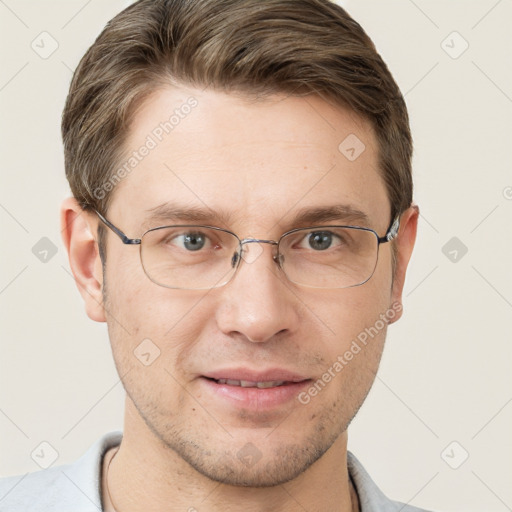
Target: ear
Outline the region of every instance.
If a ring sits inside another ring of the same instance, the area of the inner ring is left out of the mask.
[[[60,215],[62,239],[68,254],[70,267],[81,295],[84,301],[87,315],[93,320],[99,322],[105,322],[106,318],[103,303],[102,289],[103,285],[103,271],[96,238],[98,220],[90,213],[82,209],[74,197],[69,197],[62,202]]]
[[[400,309],[394,308],[397,313],[393,319],[389,321],[390,324],[395,322],[401,317],[403,309],[402,306],[402,296],[407,267],[413,250],[416,238],[418,217],[419,217],[419,207],[413,203],[409,208],[402,213],[400,223],[400,227],[398,235],[394,242],[397,246],[397,257],[394,281],[393,282],[391,297],[391,304],[400,304]]]

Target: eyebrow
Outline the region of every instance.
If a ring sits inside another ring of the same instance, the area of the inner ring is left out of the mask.
[[[216,211],[207,207],[188,206],[171,203],[164,203],[153,208],[146,210],[146,216],[143,222],[143,229],[148,229],[160,222],[193,223],[213,225],[226,228],[231,225],[233,213],[221,210]],[[314,207],[304,208],[294,213],[289,221],[277,222],[283,224],[290,229],[294,227],[304,227],[325,222],[336,221],[363,226],[369,226],[370,222],[369,216],[361,210],[351,205],[343,204],[321,207]]]
[[[305,208],[297,212],[293,217],[289,225],[302,225],[317,224],[332,221],[340,221],[346,223],[368,226],[370,222],[369,216],[361,210],[351,205],[340,204],[326,207]]]
[[[143,228],[150,228],[157,222],[170,222],[187,223],[210,224],[219,224],[223,226],[229,225],[232,217],[230,213],[223,211],[215,211],[207,207],[189,206],[181,205],[173,203],[164,203],[153,208],[146,210],[146,216],[143,224]]]

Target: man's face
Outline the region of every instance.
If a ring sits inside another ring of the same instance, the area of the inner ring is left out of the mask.
[[[138,246],[123,245],[113,233],[107,232],[106,315],[115,362],[128,395],[128,406],[152,435],[207,477],[230,484],[258,486],[282,483],[298,476],[339,440],[367,394],[377,371],[386,333],[381,321],[375,334],[376,323],[393,302],[390,244],[380,245],[379,260],[373,277],[361,286],[343,289],[319,289],[302,287],[287,280],[271,257],[275,249],[268,244],[246,246],[249,256],[226,286],[210,290],[177,290],[158,286],[147,277],[141,265]],[[190,220],[160,219],[146,224],[147,211],[165,203],[229,214],[229,224],[221,224],[214,218],[199,223],[227,228],[242,238],[278,239],[285,231],[302,226],[292,223],[297,212],[346,204],[364,212],[369,219],[367,223],[334,219],[321,224],[363,224],[383,236],[391,221],[389,200],[377,168],[377,145],[370,126],[350,111],[332,107],[314,95],[306,98],[278,96],[256,102],[243,97],[196,89],[166,88],[152,95],[136,113],[127,144],[127,156],[145,144],[149,135],[192,95],[198,103],[173,129],[158,142],[116,188],[107,217],[130,237],[139,238],[149,228],[171,224],[191,224]],[[205,377],[214,375],[243,381],[240,372],[276,375],[283,371],[307,382],[263,389],[230,386]],[[366,146],[355,160],[337,148],[352,133]],[[366,328],[375,327],[365,344],[359,342],[350,361],[343,357]],[[161,354],[147,366],[140,359],[154,359],[157,346]],[[324,385],[317,385],[317,392],[308,392],[320,378]],[[339,371],[339,355],[345,360]],[[141,350],[150,354],[139,359]],[[331,368],[331,379],[323,376]]]

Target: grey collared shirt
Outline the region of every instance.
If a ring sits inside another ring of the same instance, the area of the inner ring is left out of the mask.
[[[101,497],[101,475],[103,456],[110,448],[120,444],[123,432],[115,431],[106,434],[100,438],[78,459],[74,463],[57,466],[24,475],[0,478],[0,512],[102,512]],[[390,500],[381,492],[352,452],[347,452],[348,470],[359,498],[360,512],[428,512],[422,509]]]

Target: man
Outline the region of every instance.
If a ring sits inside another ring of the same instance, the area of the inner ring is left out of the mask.
[[[406,106],[396,84],[365,32],[342,8],[326,0],[139,0],[113,19],[85,55],[74,74],[62,121],[67,175],[73,195],[62,204],[63,237],[72,270],[90,319],[107,323],[115,363],[126,392],[124,431],[106,434],[76,463],[1,481],[1,511],[252,511],[419,511],[385,497],[347,447],[347,428],[372,386],[379,364],[388,325],[401,318],[403,285],[416,234],[418,208],[412,203],[411,142]]]

